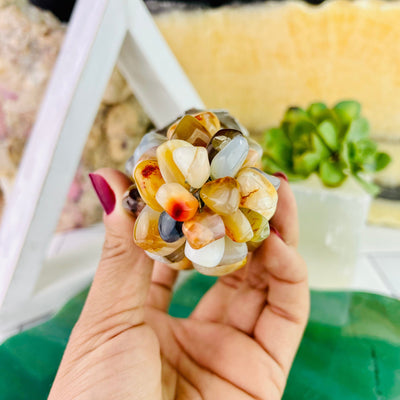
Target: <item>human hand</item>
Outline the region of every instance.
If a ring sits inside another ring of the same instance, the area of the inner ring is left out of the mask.
[[[106,212],[104,216],[106,234],[102,257],[82,313],[72,332],[49,396],[49,400],[74,399],[154,400],[191,399],[259,399],[272,400],[281,399],[289,371],[306,325],[309,309],[309,296],[306,265],[297,252],[298,232],[296,204],[288,183],[281,178],[277,211],[270,222],[274,228],[262,246],[249,256],[249,260],[245,268],[220,278],[201,300],[188,319],[176,319],[167,314],[173,285],[178,272],[160,263],[151,261],[134,243],[132,237],[134,218],[127,215],[121,204],[121,198],[131,182],[122,174],[111,169],[101,169],[94,176],[95,186]]]

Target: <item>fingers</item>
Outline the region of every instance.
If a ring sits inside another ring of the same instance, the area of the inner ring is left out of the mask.
[[[309,308],[309,292],[308,288],[306,264],[298,254],[293,247],[287,246],[278,235],[272,233],[265,243],[255,255],[254,262],[261,266],[268,273],[268,291],[265,306],[256,322],[253,335],[256,340],[265,350],[281,367],[284,372],[288,373],[302,336],[308,318]]]
[[[100,169],[90,176],[95,190],[105,211],[103,218],[106,232],[102,256],[80,320],[80,325],[84,324],[92,326],[99,330],[108,330],[109,326],[103,324],[121,328],[143,323],[143,308],[149,287],[152,270],[152,262],[141,249],[134,244],[132,235],[135,220],[124,211],[121,202],[124,193],[131,184],[130,180],[123,174],[118,171],[110,169]]]
[[[172,292],[176,279],[178,275],[178,271],[173,269],[162,263],[157,261],[154,263],[154,267],[149,291],[146,303],[147,305],[162,311],[167,311],[169,307],[172,296]]]
[[[291,246],[297,247],[298,243],[298,236],[299,232],[297,212],[297,207],[294,195],[288,183],[285,179],[280,179],[281,183],[278,192],[278,202],[276,211],[270,222],[271,226],[275,227],[286,243]]]
[[[271,301],[273,305],[285,307],[289,318],[297,318],[303,320],[307,318],[308,306],[302,300],[308,301],[308,292],[306,280],[307,274],[304,262],[298,254],[293,246],[286,245],[283,238],[275,228],[271,226],[271,234],[259,249],[254,252],[246,270],[246,275],[242,284],[230,299],[225,311],[225,323],[248,334],[252,335],[259,319],[266,307],[270,307]],[[296,243],[298,234],[296,204],[292,193],[286,180],[282,179],[279,191],[279,204],[274,222],[284,234],[286,239],[290,243]],[[304,289],[301,293],[293,292],[296,296],[299,295],[298,310],[296,308],[296,301],[292,304],[280,304],[282,298],[283,302],[287,298],[286,287],[280,283],[285,281],[292,283],[305,282]]]

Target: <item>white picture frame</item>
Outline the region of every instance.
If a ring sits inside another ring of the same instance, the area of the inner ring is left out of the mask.
[[[81,157],[83,148],[92,125],[108,80],[116,63],[150,118],[157,127],[163,126],[191,107],[204,108],[202,102],[160,34],[149,12],[141,0],[80,0],[76,5],[58,58],[38,115],[25,150],[11,195],[5,209],[0,229],[0,328],[11,327],[21,321],[41,315],[55,308],[43,294],[35,292],[36,283],[43,269],[46,252],[54,231],[69,188]],[[79,286],[77,281],[58,276],[55,286],[62,300]]]

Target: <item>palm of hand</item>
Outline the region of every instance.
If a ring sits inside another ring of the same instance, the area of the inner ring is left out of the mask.
[[[268,245],[254,256],[245,269],[219,279],[199,303],[189,319],[183,320],[170,317],[164,312],[169,303],[168,290],[169,286],[168,277],[156,270],[150,290],[146,315],[146,320],[157,335],[160,345],[162,364],[162,383],[163,399],[279,399],[282,395],[291,363],[307,317],[307,296],[304,304],[298,303],[289,314],[284,311],[284,304],[278,304],[281,297],[291,301],[286,295],[288,291],[308,290],[304,274],[294,270],[305,271],[298,265],[303,262],[293,249],[286,249],[287,257],[278,257],[279,262],[292,261],[293,269],[289,266],[283,274],[288,274],[292,277],[286,281],[284,275],[279,278],[266,271],[264,263],[266,250],[271,261],[273,247],[287,246],[275,236]],[[156,281],[161,278],[162,283]]]

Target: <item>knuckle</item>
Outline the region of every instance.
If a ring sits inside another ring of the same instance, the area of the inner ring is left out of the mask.
[[[132,240],[121,235],[121,234],[114,232],[107,232],[103,246],[102,261],[113,260],[118,260],[126,257],[132,250]]]

